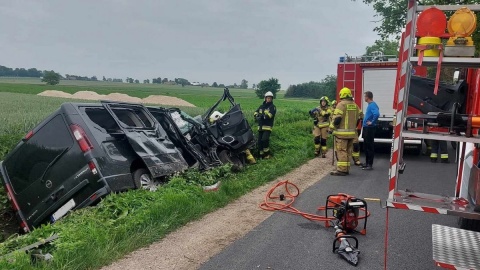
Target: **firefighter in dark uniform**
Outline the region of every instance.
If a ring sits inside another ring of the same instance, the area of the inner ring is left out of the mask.
[[[340,101],[333,113],[332,120],[330,128],[335,138],[335,150],[337,158],[337,169],[331,172],[330,175],[341,176],[349,175],[350,159],[352,155],[354,138],[358,137],[356,128],[362,112],[353,100],[350,88],[345,87],[340,90],[339,95]]]
[[[269,147],[270,135],[274,124],[274,120],[276,112],[276,108],[273,102],[273,93],[269,90],[264,96],[264,101],[254,113],[255,120],[258,122],[258,146],[260,157],[267,159],[271,157],[271,153]]]
[[[313,130],[314,142],[315,156],[319,156],[321,152],[322,159],[326,157],[327,149],[328,131],[330,123],[330,118],[332,111],[329,106],[329,101],[328,97],[324,96],[320,98],[320,102],[319,106],[309,111],[310,116],[314,118],[314,126]]]
[[[430,158],[432,162],[436,163],[438,158],[438,154],[440,153],[440,159],[442,163],[449,163],[449,159],[447,147],[447,142],[443,140],[430,140],[431,150]]]

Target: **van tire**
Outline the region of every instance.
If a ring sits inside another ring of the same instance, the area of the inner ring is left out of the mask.
[[[135,189],[142,189],[142,177],[147,177],[151,180],[149,181],[153,181],[152,177],[149,171],[145,168],[139,168],[141,169],[137,169],[132,175],[134,183]]]
[[[480,220],[470,219],[459,217],[458,220],[458,225],[459,225],[461,229],[469,230],[473,231],[480,232]]]
[[[222,150],[218,155],[219,158],[222,163],[225,164],[229,163],[232,164],[232,171],[241,171],[243,168],[244,167],[242,162],[240,158],[238,156],[234,155],[230,155],[229,151],[227,150]]]

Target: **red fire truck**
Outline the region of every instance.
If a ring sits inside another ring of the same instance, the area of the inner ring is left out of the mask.
[[[385,55],[381,52],[372,52],[372,55],[366,55],[358,57],[353,57],[346,55],[340,58],[337,68],[337,90],[347,86],[351,90],[354,100],[361,109],[365,111],[368,104],[364,100],[363,96],[365,91],[371,91],[374,96],[374,100],[380,108],[380,115],[375,134],[375,143],[392,144],[393,124],[395,114],[394,105],[394,95],[397,73],[399,62],[397,56]],[[420,154],[422,147],[422,139],[413,139],[405,138],[405,149],[411,149],[410,151],[415,154]],[[418,67],[413,70],[417,76],[426,77],[426,68],[422,67]],[[363,142],[362,135],[358,141]]]
[[[433,258],[437,266],[450,269],[480,269],[480,262],[478,252],[480,248],[480,233],[474,231],[480,231],[480,133],[480,58],[474,57],[475,49],[470,36],[476,29],[476,18],[473,11],[480,12],[480,5],[453,5],[419,6],[416,0],[408,0],[408,7],[405,31],[402,35],[402,45],[400,50],[398,70],[395,86],[395,120],[389,174],[389,187],[387,204],[387,225],[389,208],[420,211],[430,213],[452,215],[459,218],[460,229],[432,223]],[[406,137],[428,140],[450,141],[457,145],[457,164],[456,179],[451,181],[455,193],[453,197],[448,196],[422,193],[399,189],[398,182],[405,168],[403,156],[403,145]],[[412,69],[416,66],[428,66],[437,67],[436,80],[429,80],[412,76]],[[456,69],[451,84],[444,84],[439,80],[442,67],[451,67]],[[453,13],[447,23],[446,12]],[[415,91],[419,91],[424,94],[415,96]]]

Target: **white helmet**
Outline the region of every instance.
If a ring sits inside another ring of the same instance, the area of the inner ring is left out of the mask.
[[[274,96],[272,92],[270,91],[269,91],[265,93],[264,98],[268,97],[272,97],[273,99]]]
[[[223,114],[218,111],[214,111],[209,118],[210,122],[212,123],[216,121],[225,115]]]

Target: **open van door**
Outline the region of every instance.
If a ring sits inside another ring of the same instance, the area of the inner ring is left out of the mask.
[[[182,156],[180,152],[168,137],[166,132],[143,105],[137,104],[102,101],[102,105],[111,115],[124,133],[133,149],[144,162],[146,166],[153,178],[165,176],[188,169],[188,164]]]
[[[180,128],[180,122],[185,125],[189,124],[181,118],[181,113],[180,109],[176,108],[161,108],[148,107],[149,111],[156,120],[161,124],[164,129],[168,134],[170,139],[174,142],[177,147],[183,150],[184,157],[187,163],[191,164],[193,159],[200,170],[206,170],[210,168],[209,163],[205,155],[198,149],[195,146],[191,141],[190,135],[188,133],[184,134]],[[175,115],[175,119],[173,118]]]
[[[225,88],[222,96],[205,114],[202,118],[204,123],[208,128],[209,132],[215,137],[219,144],[234,152],[238,153],[247,149],[253,144],[254,140],[253,132],[244,115],[240,107],[240,104],[236,104],[233,98],[229,92],[228,88]],[[209,123],[208,119],[212,114],[219,104],[228,99],[231,105],[230,109],[220,118],[213,123]]]

